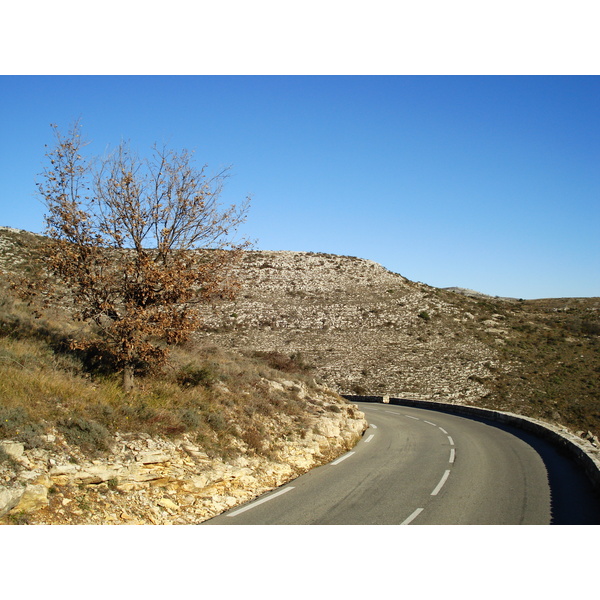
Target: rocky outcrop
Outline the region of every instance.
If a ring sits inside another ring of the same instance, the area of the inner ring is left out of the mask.
[[[58,524],[192,524],[201,522],[287,482],[312,468],[333,459],[355,445],[368,425],[363,414],[356,406],[328,396],[322,415],[316,415],[303,433],[280,441],[268,456],[245,452],[230,461],[208,455],[188,434],[175,439],[156,438],[143,434],[114,434],[110,452],[101,458],[88,458],[71,445],[55,430],[46,435],[51,441],[47,448],[26,448],[23,444],[9,440],[0,443],[0,463],[0,523]]]

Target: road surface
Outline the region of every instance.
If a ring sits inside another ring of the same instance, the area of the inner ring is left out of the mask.
[[[548,444],[517,430],[451,414],[386,404],[357,403],[366,415],[370,426],[359,443],[350,451],[329,464],[319,467],[275,490],[203,523],[207,525],[272,524],[417,525],[428,524],[577,524],[600,523],[600,503],[588,482],[567,458],[562,456]]]

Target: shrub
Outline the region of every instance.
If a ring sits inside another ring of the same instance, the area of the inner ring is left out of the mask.
[[[201,426],[203,422],[201,415],[194,409],[184,409],[180,412],[179,417],[182,423],[189,429],[195,429]]]
[[[13,513],[12,512],[7,515],[7,520],[9,524],[14,525],[29,525],[30,515],[23,511]]]
[[[106,428],[94,421],[85,419],[81,417],[70,417],[72,418],[60,419],[57,423],[57,427],[63,434],[68,442],[79,446],[83,449],[91,453],[104,452],[110,449],[110,434]]]
[[[209,389],[218,379],[213,370],[209,367],[205,366],[201,367],[197,367],[193,365],[185,365],[180,371],[177,376],[177,382],[183,387],[195,387],[201,385]]]
[[[288,373],[305,373],[311,370],[312,366],[308,365],[304,360],[301,353],[294,353],[289,356],[275,351],[269,352],[257,351],[252,354],[253,357],[261,359],[270,367],[276,370]]]
[[[206,420],[208,423],[216,432],[223,431],[227,428],[227,423],[224,417],[221,413],[209,412],[206,417]]]
[[[584,320],[581,324],[581,332],[585,335],[600,335],[600,323]]]
[[[264,437],[256,427],[250,426],[242,432],[240,437],[247,445],[251,449],[258,453],[262,452],[264,444]]]
[[[17,407],[11,408],[0,407],[0,437],[6,438],[13,435],[22,427],[29,422],[29,415],[27,410],[24,407],[18,406]]]
[[[367,395],[369,394],[369,390],[367,388],[360,384],[352,384],[351,389],[352,393],[358,395]]]

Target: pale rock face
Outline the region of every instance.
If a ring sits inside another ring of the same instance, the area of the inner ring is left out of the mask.
[[[100,465],[93,465],[77,473],[77,482],[83,484],[97,484],[117,478],[121,470],[115,468],[107,467]]]
[[[53,477],[64,475],[71,475],[75,473],[81,469],[75,464],[65,464],[63,465],[57,465],[51,468],[50,475]]]
[[[143,464],[152,464],[168,462],[170,459],[169,455],[161,451],[155,451],[142,454],[137,457],[137,460]]]
[[[332,419],[322,419],[317,426],[316,432],[322,435],[327,438],[334,438],[340,436],[340,429],[339,425],[335,423]]]
[[[4,516],[7,513],[15,507],[19,502],[23,493],[23,489],[8,489],[0,486],[0,517]]]
[[[19,459],[23,456],[24,450],[24,445],[20,443],[12,441],[6,440],[0,442],[0,449],[4,450],[5,453],[14,459]]]
[[[48,488],[42,484],[35,484],[33,485],[28,485],[25,490],[14,510],[18,512],[22,511],[27,513],[35,511],[48,505]]]
[[[344,453],[356,443],[368,426],[363,413],[324,388],[320,392],[311,387],[311,396],[322,409],[313,414],[301,438],[298,434],[278,440],[278,446],[271,458],[245,453],[228,462],[210,457],[186,435],[178,439],[153,438],[147,434],[123,435],[115,434],[111,450],[104,458],[87,460],[78,453],[78,463],[69,462],[75,452],[56,430],[46,434],[57,441],[54,450],[26,449],[21,443],[5,440],[1,446],[17,463],[0,465],[0,475],[6,483],[0,490],[0,522],[6,522],[11,514],[26,513],[30,524],[60,523],[103,524],[190,524],[202,522],[226,510],[286,483],[299,475]],[[297,385],[283,379],[276,383],[289,393]]]

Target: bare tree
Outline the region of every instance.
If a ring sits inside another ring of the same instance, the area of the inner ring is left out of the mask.
[[[84,160],[80,125],[77,121],[64,137],[53,124],[57,144],[45,154],[50,162],[37,186],[46,206],[47,235],[53,240],[46,258],[47,268],[71,291],[77,319],[94,322],[99,335],[97,339],[77,343],[79,347],[100,343],[114,354],[123,373],[123,386],[128,391],[133,388],[135,367],[139,364],[162,364],[168,356],[168,346],[183,341],[201,326],[200,304],[213,302],[216,298],[231,298],[238,287],[231,270],[249,243],[234,240],[234,234],[246,218],[249,202],[223,208],[219,200],[229,168],[209,178],[204,168],[194,167],[191,153],[154,146],[149,158],[141,158],[122,142],[112,153],[93,162]]]

